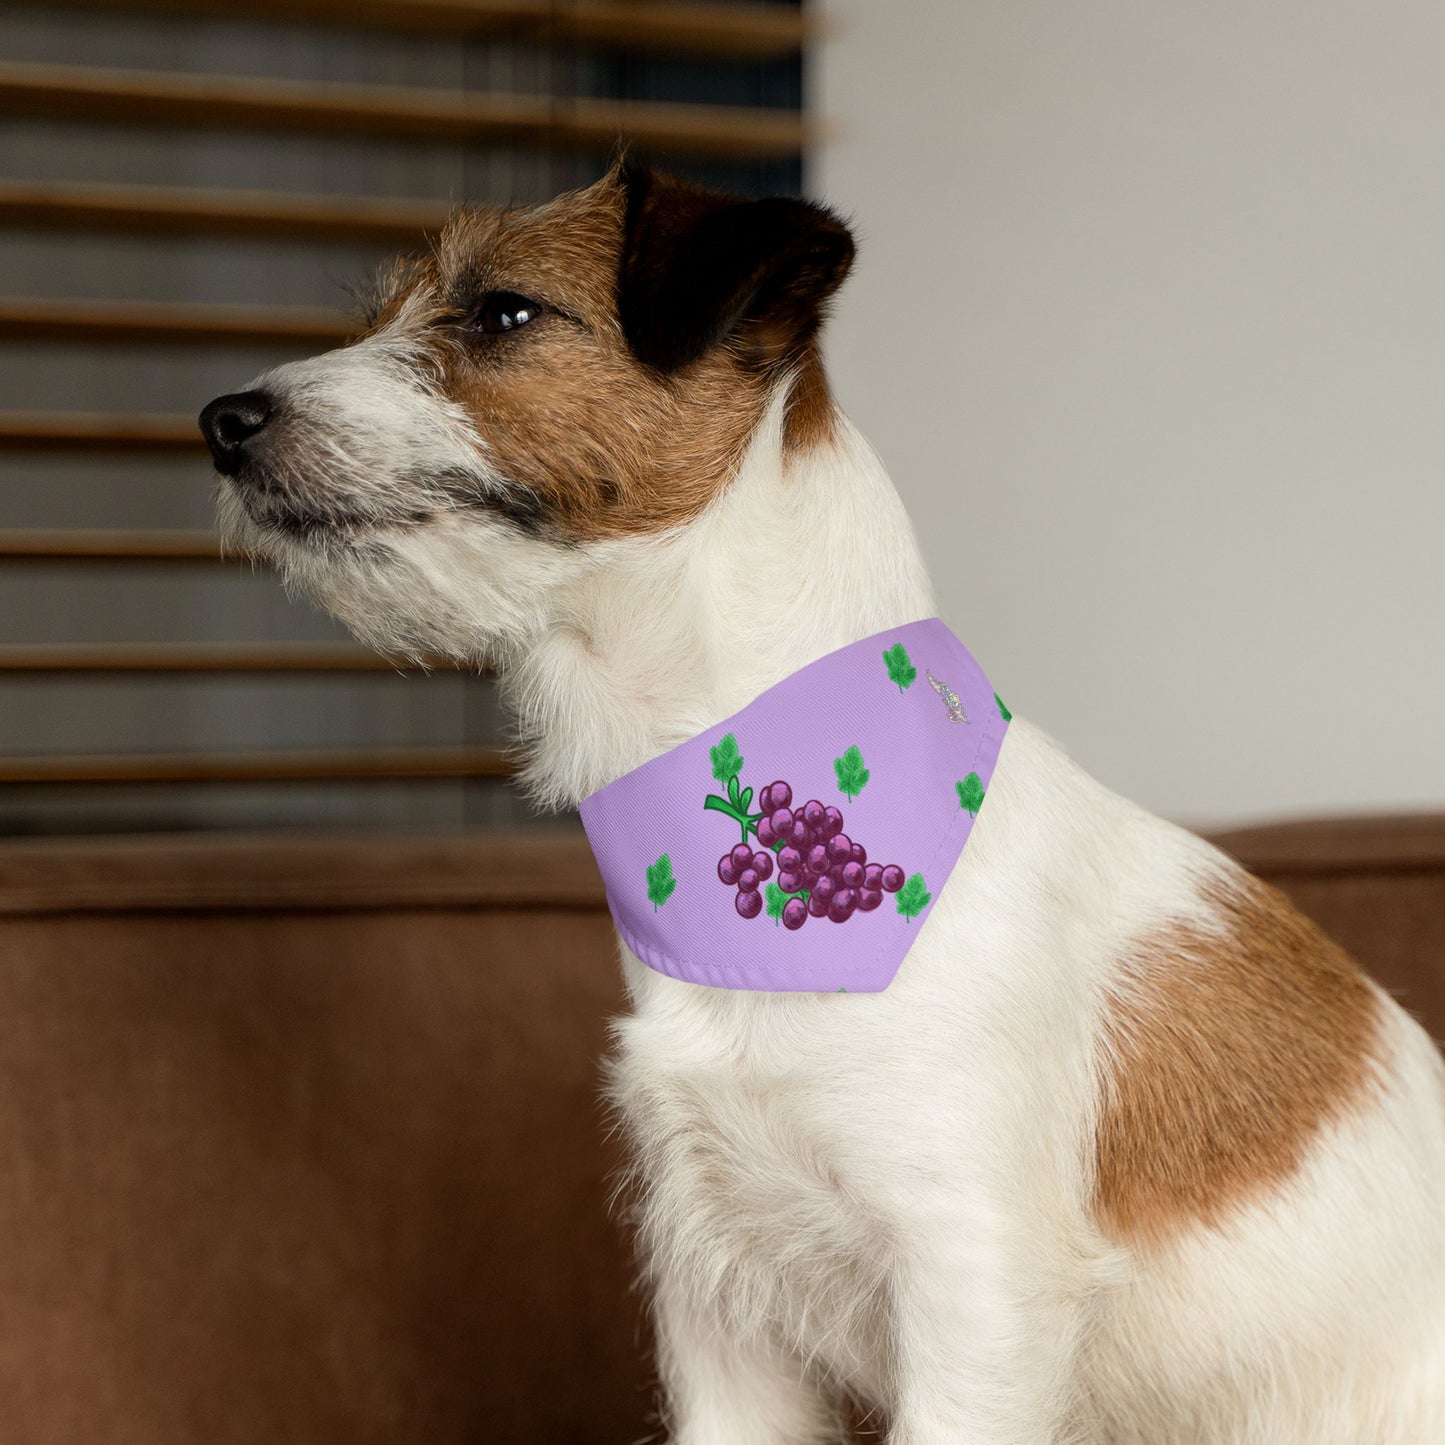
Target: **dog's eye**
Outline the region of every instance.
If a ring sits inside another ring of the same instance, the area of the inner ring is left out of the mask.
[[[490,335],[512,331],[535,319],[544,309],[542,305],[518,293],[506,291],[495,291],[486,294],[472,314],[471,321],[478,331]]]

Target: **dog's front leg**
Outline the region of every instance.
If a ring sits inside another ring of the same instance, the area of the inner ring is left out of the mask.
[[[837,1415],[809,1375],[803,1361],[759,1336],[724,1321],[715,1308],[689,1300],[680,1283],[662,1281],[655,1296],[654,1313],[664,1412],[669,1426],[668,1445],[835,1445],[841,1435]]]
[[[896,1263],[894,1298],[895,1379],[890,1445],[1085,1445],[1094,1438],[1078,1417],[1068,1419],[1080,1311],[1025,1238],[999,1228],[996,1214],[940,1208],[926,1224],[915,1215],[909,1222],[909,1249]]]

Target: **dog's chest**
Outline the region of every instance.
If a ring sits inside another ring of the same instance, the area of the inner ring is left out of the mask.
[[[782,1069],[756,1037],[728,1038],[728,1023],[709,1019],[697,1039],[679,1038],[676,1018],[652,1018],[645,1011],[624,1023],[614,1074],[615,1094],[632,1139],[642,1187],[644,1243],[655,1266],[710,1284],[741,1324],[779,1334],[802,1352],[864,1389],[876,1386],[885,1315],[883,1245],[856,1167],[862,1141],[854,1137],[846,1077],[809,1068]]]

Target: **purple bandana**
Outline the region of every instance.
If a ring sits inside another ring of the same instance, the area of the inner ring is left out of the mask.
[[[919,932],[932,901],[958,861],[986,792],[1010,715],[972,656],[936,617],[891,629],[822,657],[765,692],[734,716],[625,775],[581,802],[581,817],[605,882],[610,911],[624,942],[646,965],[676,979],[715,987],[768,991],[878,992],[889,985]]]

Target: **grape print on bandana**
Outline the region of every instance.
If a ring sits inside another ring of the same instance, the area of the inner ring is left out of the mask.
[[[611,783],[582,802],[580,813],[607,889],[609,908],[627,948],[647,967],[688,984],[760,991],[808,991],[849,996],[886,989],[927,926],[976,822],[1008,725],[1008,713],[969,652],[938,619],[928,619],[866,638],[803,667],[725,720]]]
[[[743,919],[756,919],[765,907],[760,885],[772,876],[775,851],[778,877],[769,898],[769,912],[790,932],[796,932],[812,917],[840,923],[878,908],[885,893],[897,893],[904,885],[904,871],[897,866],[869,862],[866,847],[848,836],[842,811],[813,798],[793,809],[793,789],[787,781],[776,781],[762,788],[757,814],[746,812],[753,788],[739,790],[737,770],[728,771],[734,758],[742,765],[734,735],[729,733],[712,752],[715,778],[730,789],[727,797],[709,793],[702,808],[724,813],[740,825],[745,839],[720,858],[716,872],[721,883],[736,890],[734,908]],[[860,790],[869,777],[856,746],[834,761],[840,787],[846,794],[845,777]],[[755,851],[746,840],[751,832],[762,847]],[[727,761],[721,773],[718,762],[720,756]],[[852,754],[854,765],[843,766]]]

